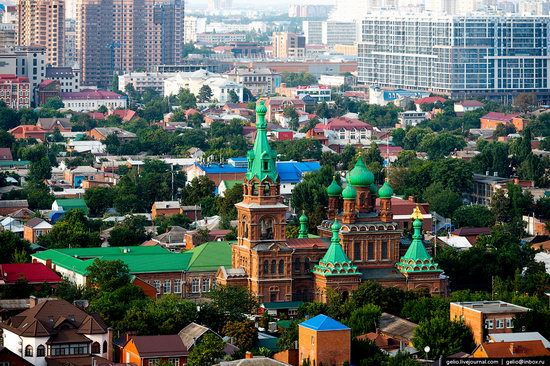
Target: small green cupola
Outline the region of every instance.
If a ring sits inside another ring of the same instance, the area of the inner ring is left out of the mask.
[[[276,159],[277,155],[275,151],[271,150],[267,136],[267,124],[265,120],[265,116],[267,112],[267,108],[263,100],[259,102],[259,103],[256,109],[257,118],[256,127],[257,132],[253,149],[249,151],[247,155],[248,163],[248,170],[246,175],[247,180],[250,181],[256,177],[261,182],[268,178],[275,183],[278,179],[278,172],[276,166]]]
[[[342,192],[342,196],[344,200],[355,200],[357,196],[357,193],[350,183],[348,183]]]
[[[376,184],[374,183],[373,182],[370,186],[370,192],[373,194],[377,194],[378,190],[378,188]]]
[[[382,186],[378,191],[378,195],[379,197],[384,199],[388,199],[392,197],[394,192],[391,186],[388,182],[387,179]]]
[[[300,224],[300,228],[298,238],[309,238],[308,231],[309,220],[305,213],[305,211],[303,211],[302,214],[299,219]]]
[[[341,226],[339,222],[336,219],[331,226],[332,236],[330,246],[322,259],[320,259],[319,264],[314,266],[312,272],[324,276],[360,275],[361,275],[357,268],[347,256],[344,251],[340,242],[339,233]]]
[[[360,187],[369,187],[374,181],[374,175],[365,165],[360,154],[359,155],[357,161],[354,167],[349,174],[349,181],[353,186]]]
[[[336,176],[333,176],[333,179],[331,183],[327,188],[327,193],[329,197],[337,197],[341,195],[342,193],[342,189],[340,185],[338,183],[336,179]]]
[[[396,263],[396,266],[400,272],[405,273],[428,272],[442,272],[438,265],[428,253],[424,247],[422,231],[423,224],[422,223],[423,217],[418,206],[414,210],[411,218],[413,221],[413,239],[405,255],[401,257],[400,262]]]

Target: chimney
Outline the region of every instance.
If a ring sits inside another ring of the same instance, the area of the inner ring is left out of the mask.
[[[253,357],[253,356],[252,352],[248,351],[245,353],[245,359],[252,359]]]
[[[52,269],[52,261],[51,259],[47,259],[45,265],[46,263],[46,267],[50,269]]]
[[[113,361],[113,352],[114,354],[113,345],[113,336],[114,338],[113,332],[113,328],[109,327],[107,330],[107,353],[106,357],[109,361]]]

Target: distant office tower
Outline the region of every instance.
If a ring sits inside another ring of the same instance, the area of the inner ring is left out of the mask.
[[[22,46],[42,46],[46,48],[46,63],[55,66],[63,66],[63,49],[65,36],[64,32],[65,18],[64,0],[20,0],[18,4],[18,44]]]
[[[184,20],[184,43],[192,43],[197,42],[197,34],[204,33],[206,32],[206,18],[202,18],[191,16],[186,16]]]
[[[326,21],[322,23],[322,43],[327,45],[332,46],[336,44],[346,44],[350,45],[355,43],[358,37],[357,32],[357,27],[358,23],[354,21],[349,22],[331,21]]]
[[[273,58],[305,58],[305,36],[287,32],[273,32]]]
[[[330,5],[310,5],[292,4],[289,5],[288,14],[289,17],[306,18],[326,18],[333,9],[334,7]]]
[[[217,11],[230,9],[232,6],[232,0],[208,0],[208,11]]]
[[[4,23],[0,23],[0,46],[3,47],[12,47],[16,45],[17,43],[17,26],[14,24]]]
[[[478,15],[462,16],[432,16],[424,15],[406,16],[390,15],[368,15],[362,23],[362,40],[359,46],[358,69],[360,82],[385,88],[419,89],[448,95],[454,98],[486,97],[508,103],[520,92],[535,92],[541,101],[549,102],[549,45],[550,17],[535,17]]]
[[[103,87],[110,85],[114,72],[125,73],[140,68],[149,69],[158,64],[176,64],[181,62],[184,39],[184,0],[167,0],[163,1],[147,0],[78,0],[77,7],[77,45],[82,72],[82,80],[84,85],[97,85]]]
[[[76,40],[77,36],[76,29],[76,19],[66,19],[65,24],[64,62],[65,65],[72,67],[76,64],[78,64],[78,58]]]
[[[518,12],[521,14],[544,15],[550,15],[550,1],[544,0],[523,0],[518,3]]]
[[[307,45],[311,45],[322,44],[323,40],[323,21],[303,21],[302,26]]]

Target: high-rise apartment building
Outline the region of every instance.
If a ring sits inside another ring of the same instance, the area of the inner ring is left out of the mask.
[[[287,32],[273,32],[273,58],[304,58],[306,49],[305,48],[305,36]]]
[[[66,19],[65,26],[64,54],[64,62],[66,66],[72,67],[78,64],[78,56],[76,38],[77,38],[76,27],[76,19]]]
[[[206,18],[202,18],[191,16],[186,16],[184,20],[184,43],[192,43],[197,42],[197,34],[204,33],[206,32]]]
[[[322,44],[323,38],[323,21],[302,21],[302,27],[306,41],[306,45],[317,45]]]
[[[12,47],[16,45],[17,43],[17,28],[15,24],[4,23],[0,23],[0,45],[3,47]]]
[[[449,95],[453,98],[470,98],[481,97],[499,100],[509,104],[517,94],[523,92],[535,92],[540,100],[548,103],[550,98],[549,87],[549,44],[550,17],[486,15],[454,16],[436,16],[422,15],[406,16],[394,14],[367,15],[362,24],[362,38],[359,48],[358,66],[359,82],[384,88],[398,88],[422,90]]]
[[[55,66],[63,66],[63,54],[64,41],[65,17],[64,0],[20,0],[18,4],[18,44],[22,46],[41,46],[46,48],[46,63]]]
[[[334,21],[326,21],[322,23],[322,44],[330,46],[337,44],[346,44],[350,45],[355,43],[358,37],[357,30],[357,22],[353,21],[348,22]]]
[[[177,64],[181,62],[184,39],[184,0],[79,0],[77,4],[77,46],[82,69],[83,83],[87,85],[93,84],[104,87],[110,84],[114,72],[125,73],[142,68],[149,69],[155,65],[164,64]]]

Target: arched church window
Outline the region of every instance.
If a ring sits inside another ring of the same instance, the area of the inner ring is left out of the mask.
[[[263,265],[263,272],[264,274],[268,274],[269,272],[269,264],[268,260],[264,260]]]
[[[298,258],[295,258],[293,268],[294,272],[300,272],[301,268],[301,263],[300,258],[296,257]]]
[[[360,195],[360,203],[361,207],[366,207],[368,203],[367,200],[367,196],[365,192],[362,192]]]
[[[266,182],[264,186],[264,196],[269,196],[270,194],[270,184]]]
[[[258,195],[258,185],[257,183],[253,183],[252,186],[252,195]]]
[[[267,160],[263,160],[263,171],[268,171],[269,169],[269,161]]]
[[[304,271],[308,272],[310,269],[310,260],[307,256],[304,261]]]
[[[284,260],[281,259],[279,262],[279,266],[278,271],[280,275],[284,274]]]
[[[263,240],[273,239],[274,235],[274,223],[272,218],[264,218],[260,220],[260,239]]]
[[[243,235],[241,235],[245,238],[248,238],[248,224],[245,218],[243,218],[242,221],[242,231]]]
[[[272,260],[271,265],[271,272],[272,274],[276,274],[277,264],[276,265],[276,260]]]

